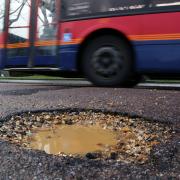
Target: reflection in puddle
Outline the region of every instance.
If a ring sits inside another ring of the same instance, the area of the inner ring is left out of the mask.
[[[90,127],[78,126],[57,126],[56,128],[52,129],[40,130],[35,133],[30,144],[31,148],[36,149],[43,150],[47,153],[52,154],[57,154],[61,152],[68,154],[80,154],[82,155],[91,152],[103,150],[108,146],[114,145],[117,143],[116,139],[116,135],[113,131],[107,130],[105,130],[100,127],[94,126]]]

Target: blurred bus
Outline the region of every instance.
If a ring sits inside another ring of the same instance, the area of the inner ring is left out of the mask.
[[[115,86],[132,85],[138,83],[142,75],[164,76],[165,75],[178,77],[180,73],[180,0],[17,0],[0,0],[0,68],[12,71],[67,71],[71,72],[77,71],[96,85],[101,86]]]

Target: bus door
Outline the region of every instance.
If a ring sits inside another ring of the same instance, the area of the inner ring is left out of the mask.
[[[35,17],[36,26],[35,39],[34,45],[35,47],[35,58],[34,63],[36,66],[40,66],[57,67],[59,63],[58,61],[59,57],[57,55],[59,42],[58,31],[57,32],[58,26],[58,21],[59,17],[60,5],[59,0],[39,0],[38,2],[37,0],[36,10],[37,14]]]
[[[28,61],[30,53],[30,40],[29,36],[30,28],[30,20],[31,4],[31,0],[17,0],[19,1],[13,0],[7,0],[6,3],[6,16],[8,17],[6,23],[5,21],[6,27],[5,25],[6,29],[5,30],[7,34],[6,43],[6,56],[5,67],[20,67],[28,65]]]

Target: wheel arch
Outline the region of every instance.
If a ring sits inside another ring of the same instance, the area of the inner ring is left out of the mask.
[[[76,67],[78,71],[78,72],[82,73],[82,67],[81,69],[82,59],[83,61],[82,56],[84,51],[89,42],[96,38],[97,37],[107,35],[111,35],[115,36],[119,38],[127,45],[130,50],[132,58],[133,63],[135,66],[135,52],[133,46],[131,42],[125,34],[115,29],[109,28],[101,28],[103,29],[99,29],[95,31],[94,31],[87,35],[83,41],[82,43],[81,41],[80,47],[78,49],[77,58]]]

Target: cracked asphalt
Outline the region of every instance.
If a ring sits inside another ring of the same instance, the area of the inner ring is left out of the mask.
[[[162,123],[171,124],[176,132],[169,143],[156,147],[150,158],[149,162],[145,165],[127,164],[111,161],[94,161],[85,159],[75,159],[71,157],[57,157],[52,155],[48,155],[43,152],[30,150],[25,150],[20,147],[11,144],[7,142],[0,141],[0,179],[144,179],[148,178],[152,179],[165,178],[180,179],[180,156],[179,149],[180,105],[180,91],[172,90],[165,90],[134,88],[130,89],[124,88],[108,88],[86,87],[58,86],[15,84],[0,83],[0,117],[1,123],[12,115],[23,112],[34,111],[43,111],[67,109],[92,109],[104,111],[119,112],[123,114],[127,114],[133,116],[139,116],[151,120],[155,120]]]

